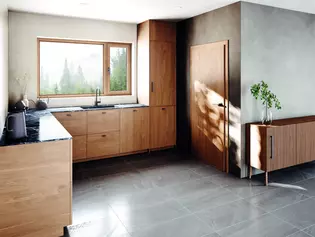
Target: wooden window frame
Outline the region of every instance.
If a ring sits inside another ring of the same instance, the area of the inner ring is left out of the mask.
[[[37,38],[37,98],[56,98],[79,97],[88,97],[95,96],[95,93],[87,94],[62,94],[54,95],[56,94],[44,95],[40,95],[40,43],[43,42],[64,43],[77,44],[84,44],[103,45],[103,93],[101,93],[101,96],[111,96],[128,95],[132,95],[132,61],[131,57],[132,53],[132,43],[126,43],[104,42],[96,41],[74,40],[61,39],[47,38]],[[110,70],[108,70],[110,67],[110,47],[121,47],[127,49],[127,91],[110,91]]]

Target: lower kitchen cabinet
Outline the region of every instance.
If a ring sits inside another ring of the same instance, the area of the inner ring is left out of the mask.
[[[163,106],[159,107],[151,107],[150,110],[150,147],[151,149],[155,149],[173,146],[176,144],[176,131],[175,126],[176,128],[175,106]]]
[[[121,120],[120,125],[121,123],[120,134],[121,132],[120,141],[120,153],[127,153],[131,152],[144,150],[149,149],[149,120],[150,112],[149,108],[133,108],[131,109],[123,109],[121,112]]]
[[[120,132],[114,131],[116,132],[109,132],[98,134],[88,135],[87,138],[87,158],[92,158],[106,156],[115,155],[119,154],[120,141],[119,136],[120,138]]]
[[[73,136],[73,161],[85,159],[87,154],[86,155],[87,147],[87,139],[86,135],[82,135],[84,136]]]

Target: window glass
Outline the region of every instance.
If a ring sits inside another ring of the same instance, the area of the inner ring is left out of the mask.
[[[40,42],[40,87],[40,95],[71,95],[90,94],[95,93],[95,88],[100,88],[103,94],[103,45],[91,44],[71,43],[49,42]]]
[[[109,70],[110,74],[110,92],[125,91],[127,91],[128,87],[128,81],[127,76],[128,78],[127,63],[127,48],[123,47],[110,47],[110,66]]]

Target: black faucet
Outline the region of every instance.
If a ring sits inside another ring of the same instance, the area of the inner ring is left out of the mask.
[[[100,90],[98,87],[96,90],[95,104],[95,106],[98,106],[99,102],[100,104],[101,102],[102,101],[98,100],[98,96],[100,96]]]

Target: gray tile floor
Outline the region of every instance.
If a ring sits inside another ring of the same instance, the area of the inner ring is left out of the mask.
[[[271,186],[265,188],[262,175],[255,176],[253,180],[242,180],[220,172],[211,167],[192,159],[179,155],[172,151],[168,151],[116,159],[91,162],[74,165],[73,207],[73,226],[68,228],[71,237],[160,237],[241,237],[245,236],[256,237],[304,237],[315,236],[315,163],[311,163],[301,166],[271,173]]]

